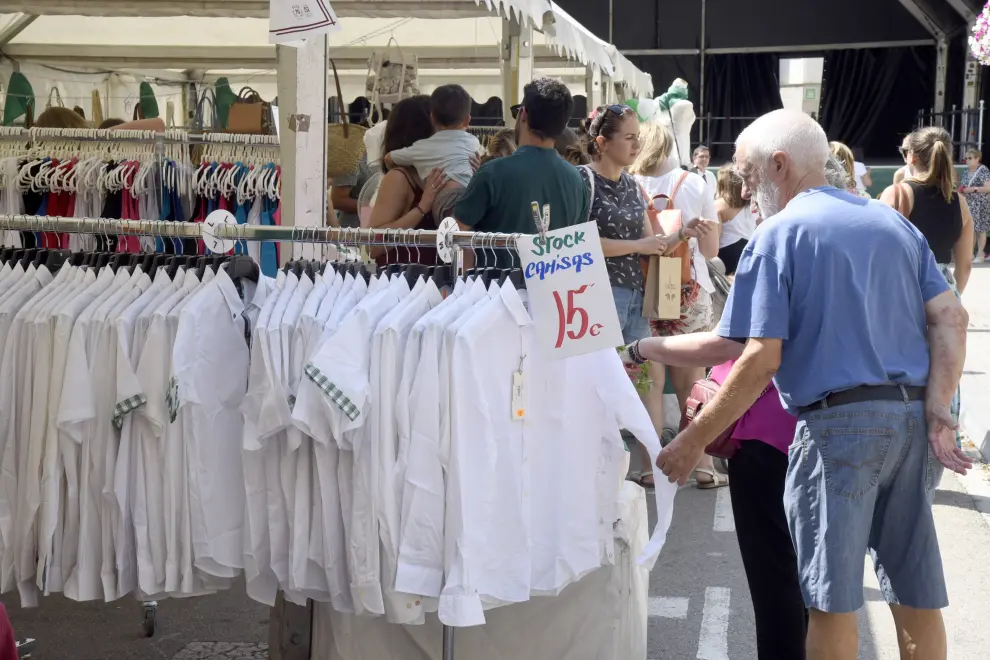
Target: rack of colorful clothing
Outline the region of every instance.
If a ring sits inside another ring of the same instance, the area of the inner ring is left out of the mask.
[[[131,593],[143,599],[214,593],[243,573],[250,598],[272,605],[279,590],[293,603],[322,602],[340,612],[384,617],[389,623],[416,624],[435,611],[444,625],[443,658],[453,660],[453,627],[483,625],[485,610],[559,592],[613,560],[616,500],[629,462],[619,432],[626,427],[657,454],[660,442],[613,349],[552,362],[538,348],[524,278],[485,266],[463,274],[442,266],[392,264],[379,270],[366,263],[298,258],[270,279],[247,254],[211,255],[132,254],[7,247],[0,251],[0,412],[0,509],[13,513],[0,519],[0,589],[17,588],[27,606],[56,591],[76,600],[114,600]],[[219,227],[214,236],[236,242],[274,241],[325,246],[386,245],[414,250],[437,242],[437,232],[240,225]],[[199,223],[0,215],[0,230],[157,238],[165,242],[202,236]],[[642,556],[652,566],[669,526],[674,490],[657,486],[658,525]],[[457,247],[515,249],[515,235],[452,232],[439,238]],[[524,414],[518,415],[517,383],[524,383]]]
[[[0,210],[10,214],[202,222],[211,210],[228,209],[241,224],[276,225],[280,222],[280,182],[279,145],[277,136],[218,134],[192,134],[172,128],[164,132],[0,127]],[[130,252],[155,250],[183,254],[204,254],[205,247],[196,240],[157,242],[152,238],[106,236],[107,244],[84,245],[80,236],[24,233],[6,239],[19,246],[71,249],[96,248]],[[248,247],[265,272],[274,275],[278,262],[277,245]]]

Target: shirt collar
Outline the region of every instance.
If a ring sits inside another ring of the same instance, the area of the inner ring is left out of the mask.
[[[214,280],[226,303],[233,318],[236,318],[242,314],[245,308],[244,304],[239,295],[236,287],[224,268],[220,269]]]
[[[499,289],[499,294],[503,302],[519,326],[529,325],[532,322],[532,318],[524,305],[519,293],[511,283],[507,282]]]

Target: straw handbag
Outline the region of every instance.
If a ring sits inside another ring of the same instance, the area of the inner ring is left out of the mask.
[[[348,122],[348,115],[346,107],[343,102],[342,92],[338,75],[335,65],[332,60],[330,62],[334,76],[341,123],[328,124],[327,137],[327,174],[330,178],[343,176],[355,172],[358,168],[359,162],[365,151],[364,134],[367,129],[363,126],[353,125]]]

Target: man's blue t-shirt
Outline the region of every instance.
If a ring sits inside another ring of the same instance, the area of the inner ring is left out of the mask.
[[[949,289],[922,234],[896,211],[878,201],[861,199],[831,186],[804,191],[758,228],[740,258],[734,281],[717,333],[730,338],[782,338],[782,361],[774,381],[784,404],[791,413],[832,393],[864,385],[900,384],[912,387],[927,384],[929,361],[924,303]]]

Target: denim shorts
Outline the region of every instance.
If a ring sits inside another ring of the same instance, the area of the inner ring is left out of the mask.
[[[612,291],[618,315],[620,326],[622,330],[624,344],[629,344],[639,339],[649,337],[651,333],[648,320],[642,316],[643,306],[643,292],[623,287],[612,286]]]
[[[865,555],[869,551],[886,602],[921,609],[941,609],[949,604],[932,511],[932,496],[944,470],[929,448],[922,402],[876,401],[849,404],[805,413],[798,418],[795,439],[790,449],[784,504],[798,560],[799,577],[806,606],[829,613],[852,613],[864,605],[863,580]]]

